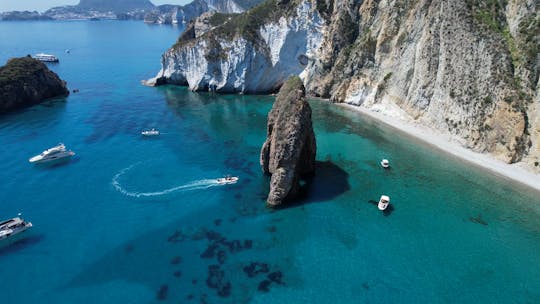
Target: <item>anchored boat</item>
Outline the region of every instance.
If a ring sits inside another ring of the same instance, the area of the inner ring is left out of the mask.
[[[156,136],[160,135],[160,134],[159,130],[157,130],[153,128],[150,130],[145,130],[141,132],[141,135],[146,136]]]
[[[59,62],[59,60],[56,56],[48,54],[40,53],[35,55],[32,57],[43,62]]]
[[[42,153],[31,158],[29,160],[30,163],[41,163],[48,162],[65,158],[68,158],[76,154],[70,150],[67,150],[64,144],[60,143],[60,144],[54,147],[48,149],[42,152]]]
[[[387,208],[390,203],[390,199],[389,196],[383,195],[382,195],[378,203],[378,209],[382,211],[383,211]]]
[[[15,235],[23,232],[29,228],[32,227],[32,223],[28,222],[21,218],[21,214],[19,212],[18,217],[17,217],[7,220],[0,222],[0,240],[6,239]]]

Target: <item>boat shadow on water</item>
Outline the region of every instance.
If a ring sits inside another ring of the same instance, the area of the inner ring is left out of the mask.
[[[7,239],[0,242],[0,256],[16,253],[25,249],[26,248],[36,244],[42,241],[46,237],[42,234],[38,235],[23,235],[19,237],[16,235],[14,240]]]
[[[394,204],[389,204],[386,209],[382,211],[382,212],[384,216],[388,216],[392,214],[395,209],[393,205]],[[372,200],[370,200],[367,202],[377,207],[378,205],[378,201]]]

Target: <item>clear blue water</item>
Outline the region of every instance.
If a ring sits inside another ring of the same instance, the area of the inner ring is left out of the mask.
[[[264,207],[269,180],[260,173],[258,153],[265,136],[266,115],[273,97],[195,94],[178,87],[148,88],[139,82],[156,74],[161,53],[177,39],[180,29],[148,25],[138,22],[0,22],[0,62],[12,57],[44,51],[60,55],[60,64],[50,66],[73,88],[81,89],[64,100],[58,100],[0,117],[0,216],[5,219],[22,212],[35,226],[16,240],[0,245],[0,294],[2,302],[33,303],[473,303],[540,303],[540,200],[537,193],[464,163],[375,122],[321,101],[312,100],[318,147],[318,170],[302,203],[275,212]],[[71,162],[45,167],[31,166],[26,159],[61,141],[77,153]],[[384,193],[391,196],[393,211],[383,215],[373,203]],[[237,185],[217,186],[214,179],[225,174],[239,175],[241,181]],[[154,127],[164,132],[159,138],[140,138],[140,129]],[[383,171],[377,162],[385,156],[394,164],[391,170]]]

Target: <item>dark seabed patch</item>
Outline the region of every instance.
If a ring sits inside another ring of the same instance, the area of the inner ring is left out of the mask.
[[[469,217],[469,221],[473,223],[479,224],[485,226],[489,225],[488,224],[488,222],[483,219],[481,214],[480,214],[476,217]]]
[[[162,301],[167,299],[168,293],[168,289],[169,289],[168,285],[164,284],[159,288],[156,295],[156,299]]]

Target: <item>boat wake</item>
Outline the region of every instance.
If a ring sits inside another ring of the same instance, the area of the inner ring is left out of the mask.
[[[112,180],[112,184],[116,190],[127,196],[134,197],[149,197],[165,195],[175,192],[181,192],[197,190],[206,189],[211,187],[220,186],[225,184],[219,183],[218,179],[205,179],[197,180],[184,184],[166,189],[160,191],[146,192],[138,192],[130,191],[124,188],[119,181],[120,177],[137,165],[135,164],[123,169],[114,176]]]

